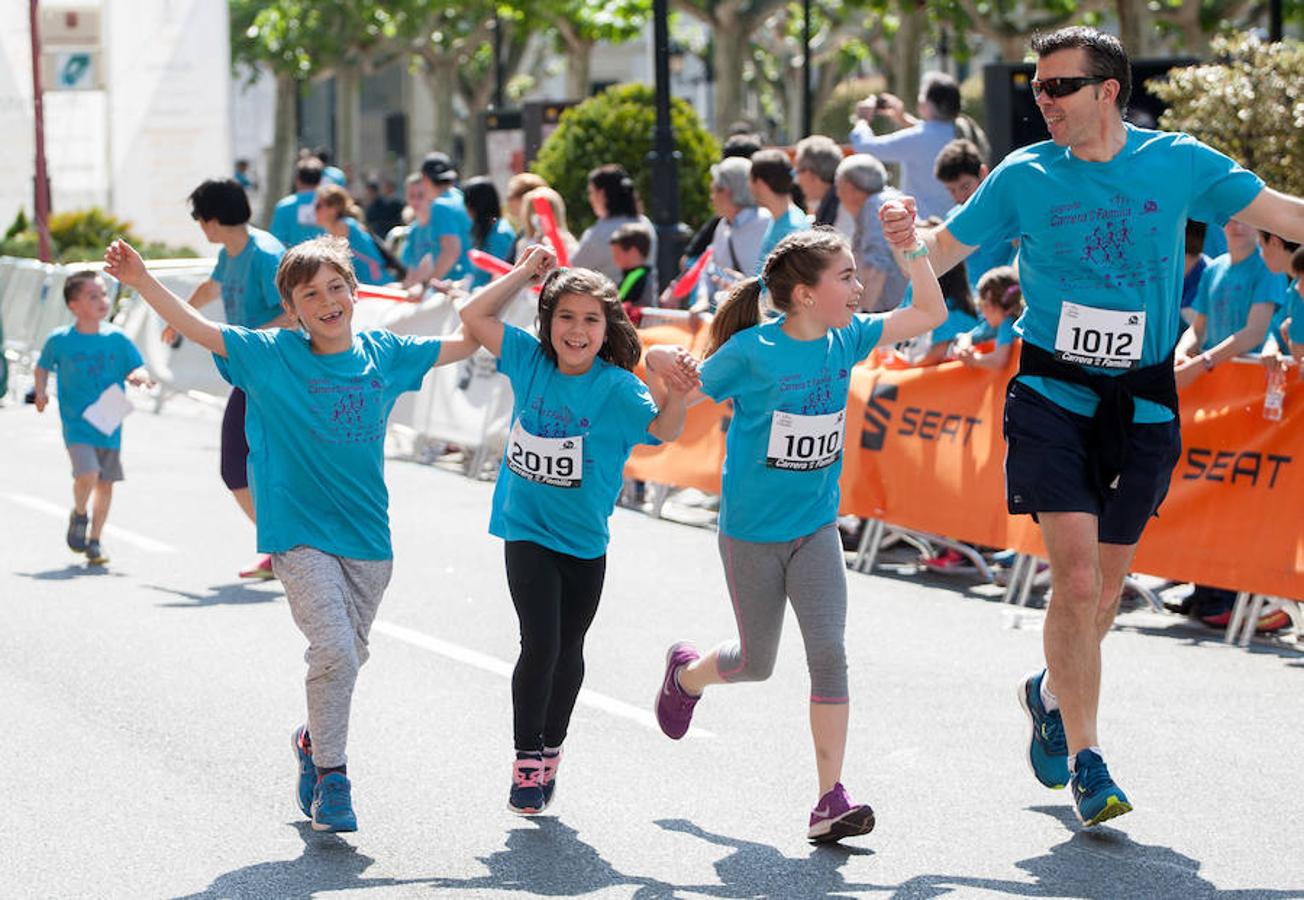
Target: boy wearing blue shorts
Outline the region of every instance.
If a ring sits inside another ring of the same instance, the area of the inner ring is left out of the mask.
[[[293,731],[292,744],[299,770],[297,792],[300,808],[318,831],[356,831],[345,753],[354,685],[360,667],[368,657],[368,636],[393,566],[383,448],[389,414],[400,393],[419,389],[427,369],[467,358],[479,345],[458,335],[447,338],[400,337],[382,329],[353,335],[351,321],[357,285],[347,240],[325,237],[299,244],[284,256],[275,278],[291,328],[257,329],[212,323],[151,278],[138,254],[124,242],[115,242],[106,253],[107,270],[139,293],[161,316],[186,337],[212,352],[223,376],[247,393],[250,461],[258,513],[258,550],[270,555],[297,626],[307,638],[307,725]]]
[[[35,371],[35,406],[42,413],[48,403],[47,385],[50,372],[57,372],[57,392],[63,436],[72,464],[74,505],[66,537],[70,550],[85,554],[92,565],[102,565],[108,561],[100,542],[110,506],[114,482],[124,480],[121,458],[121,424],[106,433],[83,415],[112,386],[122,387],[124,380],[140,387],[149,382],[139,350],[121,330],[105,321],[110,309],[103,280],[93,271],[80,271],[69,276],[64,285],[64,301],[76,319],[73,324],[54,330],[44,343]],[[93,493],[95,503],[88,514],[88,504]]]

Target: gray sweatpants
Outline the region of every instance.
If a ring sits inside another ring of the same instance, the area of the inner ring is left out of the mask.
[[[802,634],[811,681],[811,703],[848,703],[847,669],[844,637],[847,601],[844,554],[836,525],[831,523],[812,534],[792,541],[771,543],[742,541],[719,534],[719,545],[739,632],[739,640],[719,647],[718,666],[721,677],[730,682],[766,680],[772,672],[778,650],[786,604],[790,598]]]
[[[295,623],[308,640],[306,688],[308,728],[315,765],[320,768],[344,766],[352,695],[358,671],[368,657],[368,635],[392,571],[392,560],[356,560],[333,555],[301,544],[286,552],[272,555],[273,570],[282,583]]]

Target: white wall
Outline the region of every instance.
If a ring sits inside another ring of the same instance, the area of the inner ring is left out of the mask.
[[[233,168],[229,120],[230,74],[227,4],[220,0],[80,0],[75,5],[103,9],[102,57],[106,91],[82,93],[47,91],[45,107],[46,146],[55,212],[97,204],[130,221],[142,237],[203,248],[202,239],[190,218],[184,198],[205,177],[229,176]],[[27,0],[0,0],[0,159],[0,223],[6,226],[21,206],[31,214],[33,204],[34,140]]]

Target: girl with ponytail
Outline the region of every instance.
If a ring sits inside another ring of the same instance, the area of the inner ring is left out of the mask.
[[[712,323],[707,358],[701,368],[701,392],[717,401],[733,400],[733,413],[726,441],[718,541],[740,636],[702,655],[689,641],[672,644],[655,708],[661,729],[674,740],[686,734],[696,704],[706,686],[767,679],[773,669],[786,605],[791,601],[804,640],[811,685],[809,710],[820,796],[809,818],[808,839],[820,843],[870,832],[875,822],[869,805],[853,803],[841,782],[849,715],[845,646],[846,593],[844,552],[835,526],[850,370],[877,346],[892,344],[935,328],[947,312],[925,249],[911,229],[895,249],[914,286],[915,305],[883,314],[856,314],[862,287],[847,239],[825,225],[785,237],[764,262],[760,276],[737,283]],[[913,200],[884,203],[883,221],[914,220]],[[670,369],[677,360],[674,349],[654,349],[648,353],[648,370]],[[782,315],[763,322],[763,294]]]

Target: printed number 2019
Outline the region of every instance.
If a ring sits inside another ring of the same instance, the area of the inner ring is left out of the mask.
[[[526,450],[519,444],[514,444],[511,453],[511,461],[527,471],[536,474],[560,477],[572,477],[574,470],[574,461],[568,457],[560,457],[542,456],[534,451]]]
[[[830,455],[838,450],[842,437],[841,431],[833,431],[820,436],[803,435],[799,437],[790,434],[784,436],[786,443],[786,456],[791,459],[808,459]]]
[[[1072,328],[1074,350],[1094,355],[1101,353],[1103,344],[1105,356],[1123,356],[1129,352],[1135,336],[1130,333],[1101,332],[1095,329],[1083,329],[1076,326]]]

